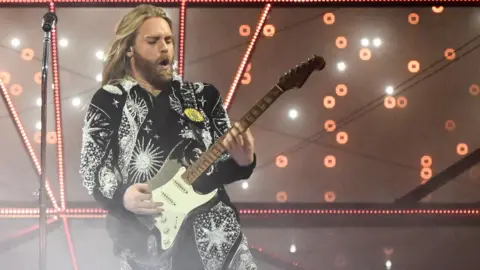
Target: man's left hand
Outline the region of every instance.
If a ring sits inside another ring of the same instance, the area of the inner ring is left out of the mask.
[[[227,149],[229,154],[234,161],[240,166],[249,166],[254,160],[254,139],[250,129],[244,130],[240,123],[235,123],[231,130],[226,136],[223,142],[223,146]]]

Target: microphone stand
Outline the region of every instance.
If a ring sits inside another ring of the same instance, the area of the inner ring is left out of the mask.
[[[41,171],[41,175],[39,193],[39,270],[46,270],[47,265],[46,246],[47,221],[46,204],[46,131],[47,123],[46,119],[47,113],[46,109],[47,93],[47,82],[48,66],[47,62],[49,57],[49,48],[51,41],[51,32],[57,19],[56,14],[49,12],[43,16],[42,28],[44,33],[42,67],[41,98]]]

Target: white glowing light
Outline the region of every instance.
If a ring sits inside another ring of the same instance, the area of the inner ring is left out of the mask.
[[[104,59],[104,52],[102,51],[97,51],[96,54],[97,59],[102,60]]]
[[[373,40],[373,44],[376,48],[377,47],[381,46],[382,42],[380,38],[376,38]]]
[[[16,47],[20,46],[20,40],[17,38],[13,38],[11,41],[11,43],[12,47],[16,48]]]
[[[391,86],[387,86],[385,89],[386,94],[391,95],[393,94],[394,90],[395,89]]]
[[[288,114],[291,119],[296,119],[298,116],[298,111],[295,109],[291,109]]]
[[[80,98],[73,98],[72,100],[72,104],[74,107],[78,107],[81,103],[81,102]]]
[[[42,104],[42,99],[41,98],[37,98],[36,100],[36,104],[37,106],[41,106]]]
[[[293,243],[290,247],[290,251],[291,253],[295,253],[296,251],[296,247]]]
[[[337,63],[337,69],[340,71],[344,71],[346,68],[346,64],[344,62],[341,62]]]
[[[369,46],[369,40],[366,38],[362,38],[361,40],[361,44],[364,48],[365,47]]]
[[[244,189],[248,189],[249,185],[248,182],[242,182],[242,188]]]
[[[59,45],[62,47],[67,47],[69,43],[67,39],[63,38],[60,40],[59,41]]]
[[[390,270],[392,266],[392,262],[389,260],[387,260],[385,264],[387,270]]]
[[[39,120],[36,124],[36,129],[41,130],[42,126],[42,124]]]
[[[99,82],[103,81],[102,80],[102,74],[98,74],[96,77],[96,80]]]

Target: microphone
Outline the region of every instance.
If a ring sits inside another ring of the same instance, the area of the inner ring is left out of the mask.
[[[55,13],[51,12],[47,12],[43,17],[42,26],[43,31],[48,32],[50,32],[52,29],[54,25],[58,20],[58,19]]]

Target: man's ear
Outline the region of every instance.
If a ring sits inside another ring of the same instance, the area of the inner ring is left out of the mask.
[[[133,55],[133,47],[131,46],[127,52],[127,57],[132,57]]]

